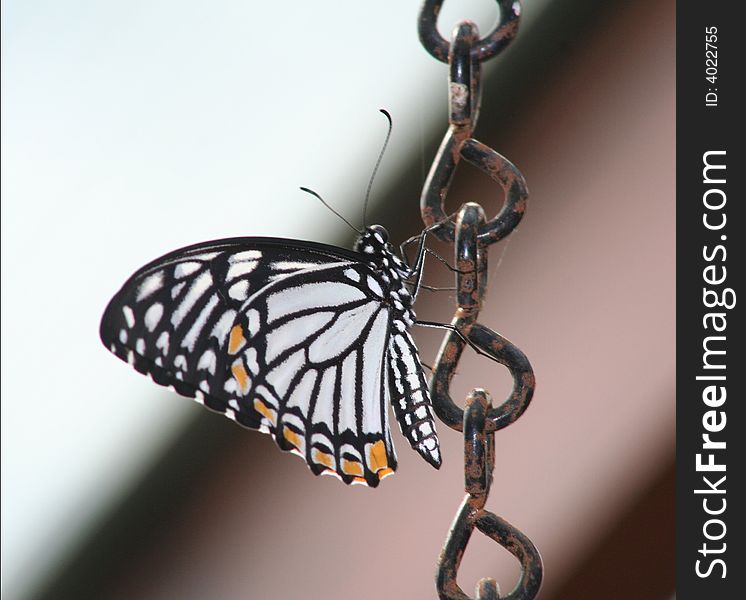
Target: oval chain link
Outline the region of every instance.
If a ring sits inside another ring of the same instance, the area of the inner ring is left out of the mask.
[[[477,321],[486,291],[488,247],[506,236],[518,225],[525,211],[528,193],[524,178],[512,163],[492,149],[472,137],[480,106],[480,63],[499,53],[516,35],[520,8],[519,2],[499,0],[500,16],[498,24],[488,36],[480,38],[476,24],[465,21],[456,26],[450,43],[437,32],[436,22],[443,0],[425,0],[420,13],[418,30],[422,44],[436,59],[449,63],[449,128],[435,158],[421,195],[421,214],[427,228],[442,222],[431,231],[440,239],[453,244],[456,258],[457,308],[451,323],[454,329],[445,336],[434,365],[430,388],[434,409],[439,418],[450,427],[463,432],[465,444],[465,497],[454,521],[438,561],[436,586],[442,600],[469,600],[457,583],[458,568],[471,535],[475,528],[511,552],[521,563],[521,578],[509,595],[501,596],[495,579],[483,578],[477,586],[477,599],[529,600],[535,597],[541,584],[543,569],[539,551],[524,534],[504,520],[485,509],[494,467],[494,433],[519,418],[530,403],[535,385],[533,371],[527,357],[509,341]],[[464,338],[508,369],[513,377],[513,390],[499,406],[493,407],[488,393],[477,387],[467,396],[465,410],[456,405],[450,395],[450,384],[466,343]],[[488,221],[480,204],[466,203],[460,209],[455,222],[447,217],[444,205],[451,181],[462,158],[486,174],[502,188],[505,200],[498,214]]]

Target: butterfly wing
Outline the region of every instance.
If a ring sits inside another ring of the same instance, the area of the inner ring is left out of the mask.
[[[228,351],[233,378],[226,385],[237,388],[238,407],[237,420],[248,427],[265,429],[274,434],[280,447],[302,455],[315,473],[336,473],[347,483],[358,482],[373,486],[396,468],[396,461],[388,424],[389,385],[385,359],[389,335],[389,310],[383,301],[381,282],[366,265],[349,263],[298,273],[268,285],[248,301],[231,333]]]
[[[314,473],[336,473],[345,483],[358,482],[373,486],[397,467],[388,425],[389,375],[385,365],[389,334],[389,309],[383,302],[382,281],[356,254],[325,245],[267,238],[242,238],[197,245],[166,255],[137,272],[107,306],[101,325],[101,339],[112,352],[158,382],[233,418],[245,426],[273,434],[279,446],[304,457]]]

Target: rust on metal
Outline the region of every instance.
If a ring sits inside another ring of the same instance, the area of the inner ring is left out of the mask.
[[[472,53],[477,60],[484,61],[494,56],[504,49],[516,35],[517,31],[520,12],[520,3],[512,0],[496,0],[500,11],[499,21],[494,30],[486,37],[478,40],[473,44]],[[448,62],[450,43],[441,36],[437,29],[437,18],[444,0],[425,0],[419,16],[418,31],[421,43],[430,54],[441,62]]]

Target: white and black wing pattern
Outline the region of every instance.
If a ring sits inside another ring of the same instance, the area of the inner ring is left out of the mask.
[[[158,382],[189,396],[251,428],[271,433],[281,448],[302,455],[314,473],[336,474],[347,483],[364,483],[374,486],[397,467],[388,424],[388,404],[393,390],[397,418],[410,443],[436,467],[440,462],[424,379],[413,343],[396,318],[400,311],[389,302],[387,281],[361,255],[321,244],[264,238],[242,238],[202,244],[171,253],[138,271],[108,305],[101,324],[101,339],[112,352]],[[423,421],[423,393],[427,415]]]

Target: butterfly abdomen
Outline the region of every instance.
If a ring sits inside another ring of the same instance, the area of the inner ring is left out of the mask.
[[[438,469],[441,464],[441,458],[438,439],[433,418],[427,382],[424,376],[415,344],[408,332],[392,334],[389,344],[389,364],[393,409],[402,432],[412,446],[424,459]]]

